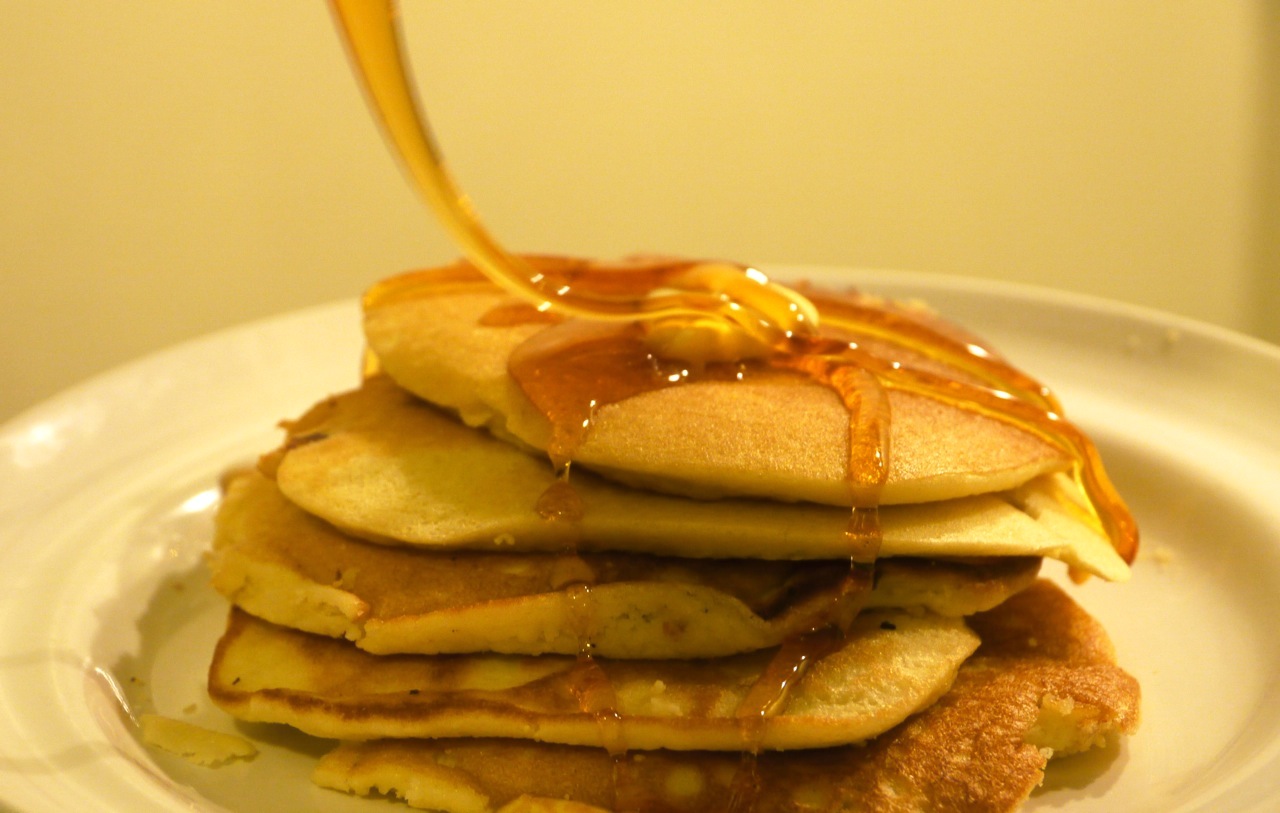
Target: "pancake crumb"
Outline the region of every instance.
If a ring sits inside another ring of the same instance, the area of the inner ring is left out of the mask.
[[[143,742],[147,745],[175,754],[194,764],[209,767],[218,767],[237,759],[252,759],[257,753],[256,746],[242,737],[214,731],[182,721],[156,714],[142,714],[139,720]]]

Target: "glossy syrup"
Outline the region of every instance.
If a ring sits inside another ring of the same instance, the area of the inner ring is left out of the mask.
[[[513,369],[521,367],[531,398],[542,403],[557,436],[555,456],[562,465],[600,407],[643,392],[694,380],[743,380],[769,371],[790,370],[802,375],[833,376],[831,385],[847,392],[841,399],[875,397],[875,389],[904,391],[1009,424],[1046,442],[1072,460],[1072,474],[1086,500],[1086,508],[1127,562],[1137,554],[1138,530],[1124,503],[1115,490],[1089,437],[1064,417],[1060,405],[1049,389],[969,338],[958,338],[931,318],[905,314],[894,307],[869,304],[861,298],[805,290],[820,314],[820,337],[788,337],[770,358],[700,364],[660,358],[644,339],[649,327],[639,323],[594,323],[582,320],[538,334],[512,358]],[[471,266],[461,265],[446,269],[409,273],[378,284],[366,296],[366,308],[400,299],[449,293],[463,286],[488,288],[487,278]],[[609,282],[611,276],[629,277],[637,267],[530,257],[531,264],[557,266],[566,279],[594,288],[631,289],[637,278],[625,283]],[[601,381],[598,392],[579,398],[568,385],[553,391],[555,378],[565,373],[576,378],[578,390],[589,384],[571,370],[581,359],[611,355],[629,371],[626,381]],[[875,465],[851,465],[851,485],[888,462],[887,420],[874,433],[864,424],[854,427],[854,455]],[[481,319],[485,324],[510,325],[538,321],[557,326],[564,318],[527,303],[506,303]],[[859,337],[873,338],[880,352],[869,351]],[[911,359],[933,361],[932,366],[914,363]],[[901,353],[884,352],[884,347],[901,349]]]
[[[549,324],[510,357],[509,373],[552,426],[548,452],[559,476],[537,507],[548,521],[576,524],[583,510],[569,480],[572,463],[600,408],[645,393],[694,381],[727,381],[783,373],[801,376],[834,390],[849,413],[848,485],[851,514],[845,533],[850,568],[835,598],[778,650],[736,709],[745,757],[725,806],[732,813],[750,812],[759,789],[754,758],[767,736],[768,718],[785,706],[786,696],[810,665],[838,647],[869,592],[880,539],[877,505],[891,464],[889,392],[900,390],[1019,427],[1068,455],[1090,511],[1124,558],[1131,561],[1137,549],[1137,528],[1108,479],[1090,439],[1064,419],[1056,398],[1043,386],[982,348],[887,307],[815,293],[809,298],[775,284],[753,269],[725,263],[654,259],[606,265],[561,258],[531,258],[509,254],[484,230],[470,203],[453,182],[410,90],[399,47],[396,10],[390,0],[331,0],[354,60],[374,107],[417,186],[470,263],[488,280],[521,299],[486,314],[487,324],[508,325],[537,321]],[[591,653],[592,614],[589,582],[569,587],[570,620],[581,643],[574,690],[581,710],[598,721],[602,743],[615,757],[615,779],[625,779],[625,727],[606,673]],[[441,272],[401,276],[373,288],[365,299],[366,308],[399,298],[432,294],[483,283],[476,270],[461,264]],[[906,364],[894,353],[869,352],[866,343],[900,349],[906,358],[922,357],[933,364]],[[619,785],[615,792],[622,807],[630,792]]]
[[[659,258],[603,267],[568,258],[537,263],[505,251],[482,225],[471,204],[452,179],[409,84],[399,42],[397,9],[391,0],[331,0],[356,67],[379,118],[421,193],[470,262],[494,283],[516,294],[540,313],[549,311],[601,321],[654,324],[665,321],[726,326],[746,338],[737,347],[754,355],[805,357],[812,349],[798,339],[814,335],[820,319],[846,333],[873,336],[944,361],[979,384],[915,373],[877,363],[864,367],[885,387],[908,391],[1016,425],[1066,452],[1076,461],[1073,473],[1095,516],[1123,557],[1131,561],[1137,548],[1137,529],[1101,466],[1096,450],[1085,436],[1062,418],[1060,407],[1046,388],[974,344],[963,344],[893,312],[828,298],[817,306],[807,298],[771,282],[756,270],[720,262],[692,262]],[[857,367],[867,359],[843,353],[834,354]]]
[[[378,118],[415,185],[462,253],[497,285],[542,309],[599,320],[622,321],[703,318],[710,314],[733,325],[757,347],[770,345],[783,335],[807,329],[808,303],[787,289],[773,285],[759,273],[744,275],[735,265],[701,262],[696,269],[685,263],[645,262],[641,273],[625,274],[625,290],[614,284],[624,277],[596,278],[593,284],[578,284],[555,269],[535,268],[523,257],[507,252],[484,228],[470,200],[454,182],[411,87],[399,41],[399,14],[393,0],[330,0],[355,67]]]

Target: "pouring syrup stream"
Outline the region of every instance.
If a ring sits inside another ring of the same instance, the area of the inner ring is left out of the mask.
[[[398,9],[392,0],[331,0],[358,73],[382,125],[426,201],[464,255],[493,282],[541,309],[598,320],[633,322],[673,319],[715,321],[732,326],[736,350],[757,355],[793,334],[812,332],[817,310],[795,292],[770,282],[763,274],[720,262],[671,267],[674,272],[652,280],[643,294],[604,295],[556,273],[544,273],[503,248],[483,226],[471,202],[453,180],[409,82],[399,36]]]
[[[1090,513],[1124,559],[1131,561],[1137,549],[1137,527],[1107,477],[1090,439],[1062,417],[1062,409],[1048,388],[976,345],[954,339],[893,311],[830,297],[810,298],[771,281],[757,270],[722,262],[642,261],[605,267],[531,260],[508,252],[483,227],[471,203],[454,182],[409,84],[399,37],[399,15],[393,0],[330,0],[353,61],[379,119],[420,192],[466,258],[492,282],[532,307],[505,311],[496,319],[549,321],[553,325],[517,351],[509,372],[553,426],[550,456],[561,478],[540,507],[549,521],[574,521],[576,506],[566,475],[597,408],[641,393],[690,381],[740,379],[761,368],[798,374],[837,392],[850,416],[848,483],[852,512],[846,533],[851,570],[828,608],[814,615],[808,631],[783,645],[737,709],[745,753],[752,756],[761,746],[768,717],[784,706],[786,695],[810,664],[839,645],[868,592],[880,540],[877,506],[889,469],[889,393],[895,391],[923,397],[1019,427],[1066,455]],[[590,641],[582,637],[582,709],[601,722],[602,738],[617,759],[627,748],[610,685],[590,654]],[[947,376],[863,350],[859,342],[878,342],[940,363],[958,375]],[[432,279],[416,278],[377,285],[365,298],[366,307],[432,287]],[[752,808],[754,763],[741,772],[728,804],[736,812]],[[590,584],[582,584],[573,593],[579,625],[586,629]],[[468,272],[455,269],[435,280],[444,288],[467,283]],[[695,362],[676,376],[663,367],[674,361]]]

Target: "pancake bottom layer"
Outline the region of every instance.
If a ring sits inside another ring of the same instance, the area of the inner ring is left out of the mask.
[[[1111,645],[1100,625],[1051,583],[1042,581],[997,608],[971,620],[984,641],[979,651],[964,665],[950,691],[933,706],[864,746],[763,754],[755,761],[727,753],[633,752],[616,763],[602,750],[501,740],[394,740],[343,744],[320,761],[313,778],[323,786],[358,794],[393,794],[415,807],[458,813],[537,811],[656,810],[689,813],[726,810],[731,793],[749,797],[754,813],[956,811],[995,813],[1015,810],[1041,781],[1048,758],[1104,745],[1139,725],[1139,685],[1114,663]]]

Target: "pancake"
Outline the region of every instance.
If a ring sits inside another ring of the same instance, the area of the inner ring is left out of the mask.
[[[755,761],[758,779],[753,801],[755,813],[798,813],[818,810],[893,813],[952,811],[1003,813],[1016,810],[1042,779],[1047,759],[1110,744],[1139,725],[1137,681],[1117,667],[1105,632],[1058,588],[1042,582],[972,621],[983,641],[942,700],[864,746],[763,754]],[[722,810],[743,771],[741,759],[733,754],[650,752],[629,754],[620,767],[605,752],[584,748],[499,740],[388,740],[343,744],[320,760],[312,778],[322,786],[359,794],[392,794],[419,808],[456,813],[535,811],[579,813],[628,807],[688,813]]]
[[[603,405],[593,413],[591,430],[573,455],[574,463],[632,485],[695,497],[747,496],[849,506],[849,414],[833,390],[792,374],[761,375],[734,382],[695,381]],[[549,448],[551,426],[508,373],[508,362],[520,344],[550,327],[544,322],[485,319],[513,301],[488,282],[461,283],[456,269],[410,274],[381,284],[366,299],[364,332],[381,368],[406,390],[457,413],[468,425],[486,427],[497,435],[537,450]],[[894,389],[887,394],[892,411],[890,468],[880,504],[923,503],[1012,489],[1043,473],[1068,469],[1071,461],[1046,443],[1006,423]],[[453,284],[434,290],[428,283],[444,274]]]
[[[468,427],[410,395],[385,376],[368,379],[361,388],[323,400],[297,420],[284,424],[289,434],[282,448],[263,460],[289,500],[347,532],[373,541],[458,550],[583,551],[613,550],[690,558],[847,559],[848,509],[810,504],[738,499],[697,500],[630,489],[575,469],[572,483],[585,508],[577,523],[548,522],[535,510],[539,498],[556,480],[547,462]],[[1082,510],[1071,511],[1073,487],[1064,476],[1045,475],[1006,493],[973,496],[924,505],[886,506],[879,511],[883,534],[880,555],[931,558],[1028,556],[1056,558],[1081,571],[1119,582],[1128,578],[1128,566]]]
[[[884,731],[933,703],[950,685],[960,665],[976,648],[979,640],[961,621],[931,614],[876,610],[861,613],[836,649],[810,665],[800,681],[788,691],[777,713],[760,719],[762,729],[748,738],[735,711],[774,656],[772,649],[712,660],[587,660],[563,656],[452,655],[371,655],[346,642],[271,625],[233,608],[209,670],[209,695],[219,707],[243,721],[285,723],[314,736],[336,739],[502,737],[610,748],[740,751],[748,740],[767,750],[824,747],[862,741]],[[597,705],[586,698],[602,684],[609,696]],[[616,712],[619,720],[611,726],[603,723]]]
[[[807,630],[812,618],[833,602],[850,567],[847,561],[772,562],[755,560],[704,560],[624,554],[438,552],[370,544],[351,538],[293,505],[260,472],[248,471],[231,480],[219,510],[210,565],[213,586],[237,606],[272,623],[354,641],[361,649],[378,654],[482,652],[578,654],[580,643],[575,617],[590,618],[594,654],[614,658],[677,658],[714,657],[773,647]],[[968,562],[881,558],[866,606],[925,609],[943,615],[960,617],[993,607],[1034,580],[1040,561],[1032,556]]]
[[[343,743],[316,768],[317,783],[358,793],[391,793],[436,810],[692,810],[1011,810],[1029,793],[1050,755],[1093,748],[1137,726],[1138,685],[1118,667],[1101,628],[1054,586],[1034,580],[1043,557],[1116,582],[1127,578],[1138,534],[1086,441],[1060,417],[1053,397],[923,310],[888,304],[860,326],[850,320],[763,362],[678,369],[647,354],[642,327],[559,320],[512,300],[464,266],[392,278],[365,295],[366,379],[358,389],[327,398],[285,427],[287,439],[252,470],[228,479],[209,562],[215,586],[233,605],[210,666],[207,691],[218,707],[245,722],[280,724]],[[822,306],[827,314],[881,305],[852,294]]]

